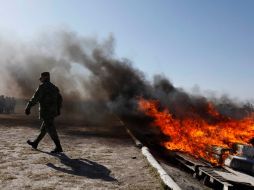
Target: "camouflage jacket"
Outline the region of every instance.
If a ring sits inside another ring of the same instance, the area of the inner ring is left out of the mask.
[[[40,85],[33,96],[28,103],[27,106],[28,109],[35,105],[39,102],[40,106],[39,107],[40,114],[40,118],[45,119],[49,118],[53,118],[59,115],[60,115],[60,110],[62,106],[62,97],[60,93],[58,88],[53,84],[51,82],[47,81]]]

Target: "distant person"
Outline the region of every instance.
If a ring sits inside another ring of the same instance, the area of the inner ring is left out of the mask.
[[[3,95],[1,95],[0,98],[0,114],[4,113],[5,105],[5,99]]]
[[[5,111],[3,111],[7,114],[10,114],[11,112],[11,101],[10,97],[5,97]]]
[[[40,106],[40,118],[43,121],[40,129],[40,133],[37,138],[33,141],[28,140],[27,143],[33,147],[31,148],[37,149],[37,147],[39,143],[47,133],[48,133],[54,142],[56,147],[55,148],[55,149],[50,152],[53,153],[58,153],[63,152],[58,135],[56,129],[54,125],[54,118],[60,115],[60,110],[62,106],[62,97],[60,93],[58,88],[53,84],[50,81],[50,73],[48,72],[42,72],[41,75],[40,79],[38,79],[42,82],[31,99],[28,103],[25,110],[26,115],[29,115],[31,107],[35,105],[39,102]]]
[[[11,104],[10,102],[10,111],[11,113],[15,113],[16,101],[17,100],[13,97],[11,97],[10,100]]]

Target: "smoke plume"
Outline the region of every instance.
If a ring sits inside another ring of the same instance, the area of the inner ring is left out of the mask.
[[[26,98],[30,98],[34,92],[38,85],[37,79],[39,78],[41,72],[48,71],[51,73],[51,79],[60,89],[65,101],[65,106],[66,110],[76,109],[85,110],[87,105],[79,102],[91,101],[96,102],[102,107],[120,115],[126,115],[137,114],[137,104],[138,98],[142,97],[152,99],[158,99],[163,107],[167,107],[175,116],[179,118],[196,114],[206,118],[209,100],[202,96],[195,96],[187,93],[183,90],[175,87],[165,76],[155,76],[153,82],[147,81],[143,72],[133,67],[131,61],[127,59],[117,59],[114,53],[114,38],[111,36],[102,42],[99,41],[94,38],[86,38],[78,35],[74,32],[70,31],[58,31],[56,33],[42,36],[37,39],[30,42],[10,41],[4,39],[0,39],[0,62],[1,94],[5,94],[17,97]],[[252,105],[237,105],[229,99],[213,99],[219,111],[227,116],[240,117],[247,114],[252,111]]]

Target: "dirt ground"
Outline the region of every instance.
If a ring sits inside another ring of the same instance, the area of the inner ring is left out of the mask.
[[[27,117],[22,114],[17,114],[13,115],[0,115],[0,189],[12,190],[17,189],[33,189],[44,190],[57,189],[61,190],[66,189],[70,190],[83,189],[104,189],[145,189],[163,189],[161,182],[156,173],[149,165],[139,150],[134,145],[132,141],[118,121],[104,122],[104,124],[93,124],[69,119],[58,121],[57,126],[64,151],[62,154],[52,154],[48,153],[55,147],[50,139],[47,135],[38,147],[39,150],[34,150],[25,143],[27,139],[33,139],[38,134],[39,122],[36,117]]]

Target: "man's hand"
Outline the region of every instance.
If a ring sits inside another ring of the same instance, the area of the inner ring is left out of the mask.
[[[25,114],[27,115],[31,115],[29,114],[31,113],[29,108],[26,108],[25,110]]]

